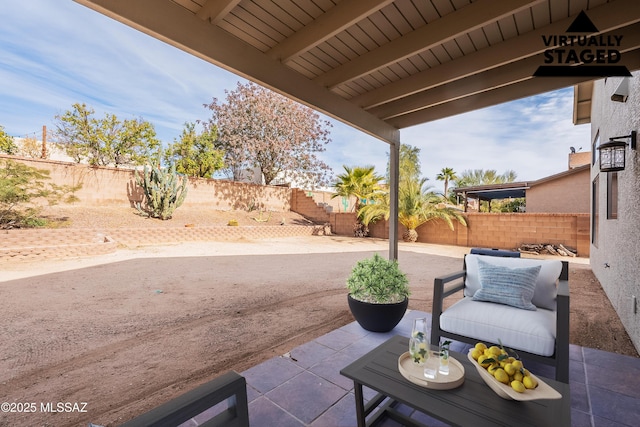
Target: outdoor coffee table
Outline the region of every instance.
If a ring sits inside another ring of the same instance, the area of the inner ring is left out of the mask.
[[[570,385],[544,378],[544,381],[560,393],[563,398],[555,400],[539,400],[523,402],[503,399],[490,389],[480,376],[476,369],[463,354],[451,351],[451,355],[465,367],[465,381],[460,387],[449,390],[433,390],[412,383],[403,377],[398,369],[398,357],[408,350],[408,337],[395,336],[340,371],[341,374],[353,380],[354,386],[358,427],[365,427],[372,424],[384,414],[404,425],[411,426],[424,426],[423,424],[397,411],[394,407],[399,402],[452,425],[467,426],[570,426]],[[379,393],[365,405],[363,395],[363,385]],[[368,421],[364,418],[377,409],[379,409]],[[380,406],[388,396],[387,402]]]

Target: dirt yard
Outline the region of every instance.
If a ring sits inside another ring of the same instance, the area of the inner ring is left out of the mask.
[[[231,369],[242,371],[353,320],[346,304],[345,280],[355,262],[376,252],[386,253],[387,243],[382,240],[321,236],[259,241],[192,244],[119,250],[116,254],[87,259],[0,266],[0,402],[56,402],[87,402],[85,413],[55,413],[0,414],[0,426],[86,426],[88,422],[108,426],[117,425]],[[571,343],[639,357],[587,263],[570,264],[571,295]],[[409,308],[430,311],[433,277],[459,269],[464,249],[421,244],[401,244],[400,265],[408,274],[413,291]],[[201,217],[207,213],[181,214],[180,223],[212,221]],[[83,221],[96,222],[70,218],[71,226],[82,226]],[[108,220],[126,224],[131,218],[113,219]],[[157,221],[153,226],[171,226]]]

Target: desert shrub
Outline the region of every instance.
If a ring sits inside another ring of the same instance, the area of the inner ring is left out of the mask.
[[[39,217],[43,202],[53,206],[59,202],[70,203],[78,200],[73,193],[79,189],[81,185],[73,187],[67,186],[59,186],[48,181],[50,178],[49,171],[37,169],[13,160],[0,160],[0,228],[38,227],[46,225],[46,219]]]

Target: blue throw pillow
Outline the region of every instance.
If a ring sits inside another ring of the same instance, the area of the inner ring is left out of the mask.
[[[473,300],[491,302],[509,305],[517,308],[529,310],[536,310],[536,306],[531,303],[534,293],[536,285],[536,281],[541,268],[540,265],[531,267],[521,268],[510,268],[491,264],[478,259],[478,270],[481,287],[473,296]]]

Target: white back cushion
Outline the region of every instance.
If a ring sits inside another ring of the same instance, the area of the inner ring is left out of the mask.
[[[541,267],[536,283],[534,295],[531,301],[537,307],[551,310],[555,310],[556,306],[557,287],[556,284],[562,269],[562,262],[559,260],[541,260],[520,258],[498,257],[469,254],[465,257],[467,274],[466,277],[464,295],[471,297],[482,287],[479,278],[478,264],[477,260],[480,258],[486,263],[513,268],[531,267],[540,265]]]

